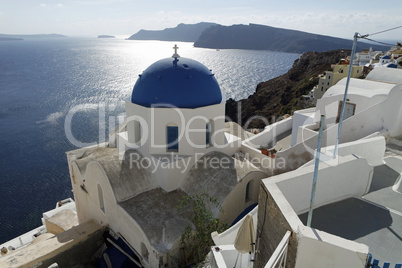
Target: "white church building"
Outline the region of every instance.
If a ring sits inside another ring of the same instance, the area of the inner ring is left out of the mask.
[[[170,264],[171,258],[178,255],[181,235],[190,223],[188,211],[175,209],[183,196],[205,193],[217,200],[225,213],[213,211],[215,216],[230,224],[245,210],[258,202],[259,181],[268,175],[253,165],[248,165],[232,156],[241,148],[241,138],[230,134],[225,123],[225,104],[222,100],[221,90],[213,73],[201,63],[191,59],[180,57],[175,46],[175,54],[170,58],[161,59],[148,67],[138,78],[133,89],[131,100],[126,102],[126,121],[111,133],[109,142],[102,145],[75,150],[67,153],[69,167],[79,223],[94,220],[103,226],[107,226],[127,243],[139,258],[143,267],[156,267]]]

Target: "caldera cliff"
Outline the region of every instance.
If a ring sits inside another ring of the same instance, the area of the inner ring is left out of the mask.
[[[309,107],[312,104],[304,100],[303,95],[308,94],[313,87],[318,84],[318,75],[331,69],[331,64],[335,64],[350,54],[350,50],[334,50],[325,52],[310,52],[304,53],[294,62],[292,67],[287,73],[268,81],[259,83],[254,94],[250,95],[247,99],[236,101],[232,99],[227,100],[226,105],[226,115],[232,120],[247,128],[263,128],[266,124],[261,120],[253,120],[250,124],[246,125],[248,119],[254,116],[261,116],[267,119],[271,123],[286,114],[290,114],[295,110]]]

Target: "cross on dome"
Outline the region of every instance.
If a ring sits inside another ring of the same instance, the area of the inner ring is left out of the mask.
[[[173,48],[175,53],[171,56],[174,58],[179,58],[180,56],[181,55],[177,54],[177,49],[179,48],[176,43],[175,46]]]

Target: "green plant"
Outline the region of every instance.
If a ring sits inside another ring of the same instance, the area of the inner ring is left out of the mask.
[[[212,212],[212,208],[218,208],[221,213],[222,209],[217,200],[204,192],[200,194],[191,196],[183,196],[176,208],[178,210],[184,207],[190,206],[191,216],[191,225],[186,226],[185,230],[181,237],[181,242],[185,257],[185,267],[188,264],[196,266],[204,261],[205,257],[213,243],[211,236],[211,233],[215,231],[222,232],[228,228],[228,224],[222,222],[217,218],[215,218]]]

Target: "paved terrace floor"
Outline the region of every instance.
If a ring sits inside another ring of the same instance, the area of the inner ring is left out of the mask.
[[[391,262],[391,268],[396,263],[402,263],[402,195],[392,190],[392,188],[399,174],[387,166],[383,165],[374,169],[373,180],[369,192],[362,199],[352,198],[324,206],[314,210],[312,222],[312,227],[344,238],[368,245],[370,253],[382,263],[385,261]],[[306,225],[308,212],[298,216]]]

